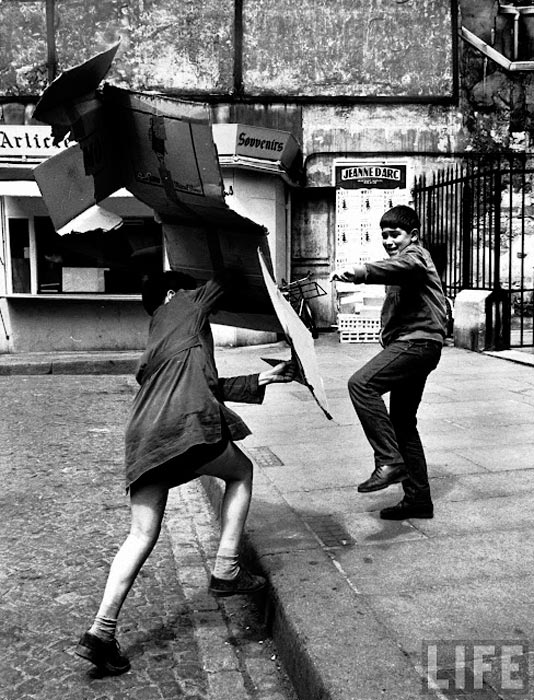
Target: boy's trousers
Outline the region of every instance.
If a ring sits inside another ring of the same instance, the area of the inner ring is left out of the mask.
[[[425,455],[417,428],[417,412],[428,375],[437,365],[440,359],[442,346],[436,340],[395,340],[354,374],[348,381],[349,395],[375,456],[375,466],[404,464],[410,478],[402,483],[405,494],[404,501],[408,503],[430,503],[431,499]],[[381,396],[390,391],[389,415]]]

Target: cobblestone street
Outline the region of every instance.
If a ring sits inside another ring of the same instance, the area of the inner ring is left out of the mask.
[[[132,664],[131,672],[116,678],[99,678],[84,661],[72,654],[76,642],[96,611],[111,559],[128,530],[129,512],[122,476],[123,429],[136,384],[131,376],[42,376],[1,377],[3,409],[0,419],[0,448],[2,547],[0,555],[2,664],[0,670],[0,700],[162,700],[173,698],[281,700],[293,698],[262,619],[261,602],[238,596],[221,603],[207,594],[208,569],[217,539],[217,528],[202,491],[195,483],[172,492],[161,538],[127,600],[119,622],[118,637]]]

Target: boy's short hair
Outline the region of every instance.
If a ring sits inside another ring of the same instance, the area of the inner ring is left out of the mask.
[[[411,207],[404,205],[397,205],[384,213],[380,221],[380,228],[399,228],[409,233],[414,229],[420,230],[421,226],[419,217],[416,211]]]
[[[166,295],[169,290],[177,291],[181,289],[195,289],[197,286],[195,279],[187,274],[176,271],[166,271],[149,277],[144,281],[142,289],[142,300],[143,306],[147,313],[152,316],[157,308],[163,303]]]

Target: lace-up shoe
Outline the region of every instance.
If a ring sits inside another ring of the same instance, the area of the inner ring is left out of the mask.
[[[120,647],[116,639],[109,641],[104,640],[89,632],[85,632],[82,636],[75,650],[76,654],[94,664],[100,671],[110,675],[119,675],[126,672],[130,669],[130,663],[127,657],[120,651]]]
[[[229,580],[217,578],[212,575],[210,581],[209,588],[209,592],[216,596],[230,596],[240,594],[254,593],[264,588],[266,584],[266,580],[264,577],[250,573],[249,571],[241,567],[236,577]]]

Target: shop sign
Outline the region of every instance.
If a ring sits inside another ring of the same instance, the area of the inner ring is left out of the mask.
[[[239,155],[275,161],[280,161],[285,148],[291,134],[273,130],[238,125],[236,137],[236,154]]]
[[[406,189],[406,165],[377,163],[364,162],[364,163],[339,164],[335,166],[335,186],[347,189],[375,188],[382,189]]]
[[[22,160],[27,157],[37,157],[46,158],[53,155],[66,148],[70,144],[67,136],[57,146],[53,144],[52,130],[50,126],[38,125],[0,125],[0,159],[5,160]]]

